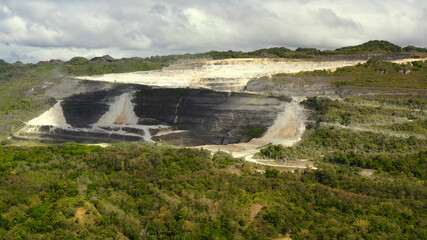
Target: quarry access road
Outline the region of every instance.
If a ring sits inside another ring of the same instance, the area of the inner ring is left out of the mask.
[[[212,152],[221,151],[229,153],[236,158],[241,158],[247,161],[266,166],[277,167],[281,167],[293,169],[304,168],[315,168],[313,162],[305,160],[295,160],[283,162],[279,162],[271,159],[258,159],[253,156],[259,152],[261,148],[271,144],[277,145],[280,144],[284,146],[292,146],[302,139],[301,137],[305,129],[305,123],[307,115],[300,103],[302,99],[293,99],[292,102],[283,104],[283,111],[278,114],[277,118],[272,126],[268,128],[265,134],[259,138],[254,138],[246,143],[237,143],[225,145],[207,145],[199,146],[196,148],[206,149]]]

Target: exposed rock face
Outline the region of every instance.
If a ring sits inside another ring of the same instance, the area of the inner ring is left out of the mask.
[[[29,139],[48,140],[56,142],[64,142],[71,141],[88,143],[97,142],[111,142],[134,141],[144,141],[143,135],[129,134],[123,134],[120,130],[112,131],[95,131],[91,129],[78,129],[57,127],[49,125],[34,126],[28,125],[18,133],[16,137],[19,138]]]
[[[191,89],[151,89],[140,86],[125,85],[103,90],[78,94],[66,98],[57,104],[49,111],[37,118],[29,122],[27,127],[18,133],[18,137],[37,138],[48,138],[60,141],[101,141],[105,142],[118,141],[149,141],[153,140],[164,141],[178,145],[225,144],[239,142],[243,137],[248,126],[263,126],[268,127],[272,125],[277,115],[282,109],[283,101],[277,98],[250,94],[217,92],[209,90]]]
[[[331,79],[327,77],[304,77],[282,76],[277,76],[273,77],[269,77],[255,78],[249,81],[244,90],[250,92],[254,92],[267,95],[278,96],[285,96],[299,98],[318,96],[333,98],[337,98],[349,96],[370,96],[378,94],[385,95],[415,95],[422,96],[426,94],[422,90],[391,88],[370,87],[335,86],[329,83]],[[342,77],[342,81],[347,78]]]
[[[409,69],[398,69],[398,71],[399,73],[408,74],[411,72]]]
[[[339,67],[355,65],[361,62],[365,62],[365,60],[322,61],[309,61],[282,59],[266,59],[261,58],[257,59],[226,59],[220,60],[202,61],[191,63],[176,64],[158,71],[139,72],[129,73],[109,74],[98,76],[91,76],[79,77],[79,79],[94,81],[102,81],[119,83],[136,84],[169,88],[206,88],[219,91],[242,91],[251,79],[281,73],[294,73],[302,71],[322,70],[324,69],[333,70]]]
[[[389,72],[387,70],[383,69],[378,69],[374,71],[381,73],[386,74]]]
[[[67,128],[71,128],[71,126],[67,123],[62,110],[61,101],[58,101],[52,108],[45,112],[41,115],[39,117],[35,118],[28,122],[28,125],[36,126],[40,126],[45,124],[47,122],[52,126],[56,127]]]
[[[75,128],[87,128],[94,124],[108,111],[109,107],[108,103],[113,101],[114,97],[120,94],[120,92],[111,90],[109,91],[105,90],[101,91],[92,92],[84,94],[80,94],[74,95],[64,100],[61,105],[62,107],[64,116],[68,124]]]
[[[263,126],[268,127],[272,125],[278,113],[281,109],[282,101],[276,98],[240,93],[234,93],[216,92],[208,90],[176,89],[152,89],[138,91],[135,95],[135,112],[139,118],[153,118],[166,123],[177,129],[189,131],[185,133],[187,145],[218,144],[225,144],[239,142],[248,126]],[[161,136],[155,140],[172,141],[169,137]]]
[[[375,92],[375,88],[360,88],[338,87],[331,85],[327,77],[293,77],[277,74],[326,69],[333,70],[338,67],[353,65],[367,60],[311,61],[276,59],[226,59],[220,60],[176,64],[159,71],[113,74],[80,78],[88,81],[69,79],[62,84],[49,90],[46,94],[60,101],[51,109],[37,118],[32,120],[18,133],[18,137],[49,139],[60,141],[96,141],[100,142],[123,141],[161,141],[182,146],[238,143],[245,139],[245,131],[250,127],[270,128],[263,138],[254,140],[245,145],[232,145],[241,152],[247,152],[269,143],[285,143],[289,140],[296,141],[304,126],[304,111],[297,101],[290,102],[289,96],[297,99],[314,96],[340,97],[348,95],[368,94]],[[296,122],[292,128],[277,121]],[[392,89],[389,94],[400,94],[400,89]],[[99,60],[114,61],[111,57],[105,56]]]
[[[284,78],[273,78],[269,77],[255,78],[249,81],[245,87],[245,91],[254,92],[271,95],[278,96],[303,97],[301,98],[316,96],[323,96],[336,98],[342,95],[342,89],[336,87],[332,85],[328,82],[328,78],[322,77],[293,77],[287,76]]]
[[[337,67],[351,66],[366,62],[368,59],[330,60],[318,60],[274,59],[259,58],[255,59],[229,59],[201,61],[190,63],[175,64],[161,70],[153,71],[127,73],[109,74],[97,76],[89,76],[79,77],[79,79],[94,81],[134,84],[167,88],[205,88],[220,91],[231,91],[238,92],[243,90],[248,83],[253,79],[280,73],[295,73],[303,71],[324,70],[329,70],[334,71]],[[415,59],[401,59],[393,62],[403,63]]]
[[[105,90],[111,90],[114,85],[109,83],[90,81],[81,81],[74,79],[67,79],[60,84],[55,86],[54,86],[46,91],[46,95],[53,98],[58,99],[65,99],[74,95],[87,93]]]
[[[201,146],[205,149],[213,151],[217,151],[219,150],[231,153],[234,157],[243,158],[249,161],[260,162],[252,158],[255,153],[261,148],[269,144],[280,144],[284,146],[291,146],[301,139],[301,137],[305,129],[305,124],[308,114],[302,105],[297,101],[293,101],[284,105],[283,111],[279,113],[273,125],[269,127],[267,131],[259,138],[254,138],[247,142],[224,145],[207,145]],[[266,163],[265,162],[261,164],[273,166],[276,164]]]

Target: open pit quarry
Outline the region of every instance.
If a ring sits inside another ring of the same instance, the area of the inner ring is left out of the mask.
[[[286,82],[274,82],[271,77],[275,74],[317,70],[334,70],[339,67],[350,66],[365,62],[367,60],[312,61],[277,59],[227,59],[192,62],[172,65],[161,70],[79,77],[66,81],[47,92],[58,101],[53,107],[36,118],[31,120],[16,134],[17,138],[44,140],[59,142],[70,141],[89,143],[131,141],[162,142],[179,146],[204,148],[214,152],[220,150],[245,159],[267,165],[295,168],[304,168],[313,164],[306,162],[283,164],[254,159],[253,155],[262,147],[271,144],[292,145],[299,141],[304,131],[307,112],[299,102],[305,98],[311,96],[323,96],[335,98],[349,94],[348,89],[338,88],[321,79],[304,80],[290,77]],[[248,140],[246,135],[247,129],[255,126],[267,129],[261,137]],[[414,59],[396,60],[400,63]]]
[[[325,70],[335,71],[338,67],[353,66],[359,63],[364,63],[368,60],[317,60],[307,61],[309,60],[257,58],[255,59],[233,59],[211,60],[193,62],[177,64],[172,65],[161,70],[147,71],[126,73],[110,74],[95,76],[88,76],[76,77],[81,80],[100,81],[114,83],[134,84],[164,88],[203,88],[218,91],[233,91],[235,92],[248,91],[247,86],[250,81],[265,77],[270,77],[275,74],[284,73],[296,73],[304,71]],[[400,59],[391,61],[399,64],[421,59]]]
[[[280,73],[295,73],[303,71],[324,70],[334,70],[339,67],[350,66],[365,62],[365,60],[329,61],[311,61],[280,59],[261,59],[232,59],[201,61],[189,63],[176,64],[157,71],[150,71],[126,73],[99,75],[101,76],[88,76],[78,77],[78,79],[96,81],[101,81],[117,83],[136,84],[166,88],[204,88],[219,91],[243,91],[250,80]]]

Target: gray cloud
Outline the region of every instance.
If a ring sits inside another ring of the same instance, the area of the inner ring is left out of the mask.
[[[349,19],[345,19],[340,17],[333,11],[331,9],[321,8],[322,9],[318,9],[316,13],[313,14],[316,16],[319,21],[321,26],[336,28],[344,27],[345,28],[349,28],[353,30],[358,27],[357,26],[357,25],[353,20]]]
[[[402,45],[414,45],[425,47],[427,34],[427,2],[423,0],[402,1],[394,0],[381,1],[371,0],[350,0],[346,1],[330,0],[219,0],[215,1],[207,0],[194,1],[186,0],[149,0],[107,1],[85,0],[59,1],[49,0],[27,1],[0,0],[0,57],[10,62],[18,60],[29,62],[59,58],[66,60],[77,55],[88,57],[106,54],[116,57],[145,56],[216,50],[251,50],[264,47],[283,46],[294,48],[299,47],[336,48],[349,45],[358,44],[374,39],[383,39]]]

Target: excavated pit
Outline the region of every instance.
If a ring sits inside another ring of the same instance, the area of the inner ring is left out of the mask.
[[[254,59],[230,59],[201,61],[194,63],[176,64],[161,70],[154,71],[112,74],[96,76],[88,76],[78,77],[79,79],[93,81],[101,81],[117,83],[136,84],[166,88],[205,88],[220,91],[229,91],[236,92],[243,91],[248,82],[253,79],[280,73],[296,73],[301,71],[324,70],[334,70],[339,67],[357,65],[355,64],[366,62],[366,60],[316,61],[312,61],[281,59],[273,59],[258,58]]]
[[[57,141],[99,142],[136,141],[160,141],[180,146],[191,146],[209,144],[226,144],[240,142],[244,137],[247,126],[262,126],[267,128],[272,125],[284,102],[284,98],[280,98],[244,93],[230,93],[201,89],[154,89],[141,86],[130,85],[125,87],[113,87],[109,89],[78,94],[67,97],[57,103],[49,110],[40,116],[28,122],[26,127],[17,133],[17,137],[35,139],[47,139]]]
[[[298,141],[304,129],[305,111],[298,101],[311,96],[323,96],[335,98],[348,95],[369,94],[377,90],[370,88],[347,89],[329,85],[329,79],[322,77],[299,78],[287,76],[281,79],[272,76],[279,73],[294,73],[302,71],[323,70],[334,70],[339,67],[355,65],[366,61],[366,59],[311,61],[280,59],[225,59],[173,65],[162,70],[80,77],[76,79],[70,79],[48,91],[47,95],[55,98],[59,101],[49,110],[31,121],[15,135],[19,138],[59,141],[91,142],[152,141],[164,142],[179,146],[199,146],[213,151],[222,150],[251,161],[261,162],[253,159],[253,155],[262,147],[269,144],[291,145]],[[260,127],[268,129],[264,136],[247,141],[246,130],[252,127]],[[394,62],[407,62],[415,59],[401,59]],[[397,94],[391,90],[390,94]]]

